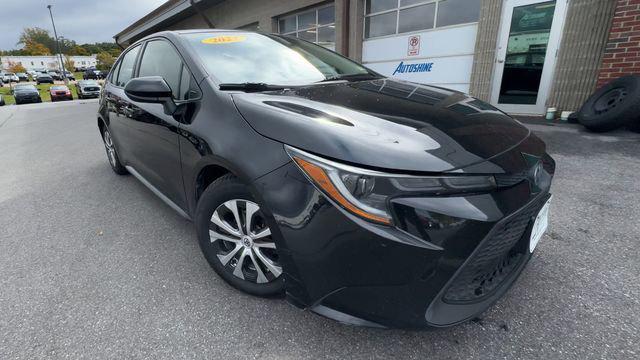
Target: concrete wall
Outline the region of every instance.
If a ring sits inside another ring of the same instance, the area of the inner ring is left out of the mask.
[[[547,102],[548,106],[556,107],[560,110],[577,111],[595,89],[599,70],[611,25],[616,0],[572,0],[569,4],[562,39],[559,50],[551,93]]]
[[[502,13],[503,0],[484,0],[482,1],[475,48],[475,53],[471,77],[470,94],[484,101],[489,101],[491,96],[492,81],[496,57],[497,41]]]

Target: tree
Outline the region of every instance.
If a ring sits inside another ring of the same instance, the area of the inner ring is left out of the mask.
[[[64,54],[68,54],[78,45],[75,41],[67,39],[62,36],[59,36],[58,41],[60,48],[60,53]]]
[[[40,43],[30,41],[26,43],[24,48],[23,51],[25,55],[51,55],[51,51],[44,45]]]
[[[24,28],[19,38],[17,45],[23,44],[26,47],[28,44],[35,43],[41,44],[49,50],[49,54],[56,52],[56,48],[55,39],[51,36],[47,30],[37,27],[32,28]]]
[[[113,65],[115,61],[115,59],[109,52],[103,51],[99,53],[98,53],[96,58],[97,60],[97,68],[101,70],[110,70]]]
[[[121,49],[117,48],[115,48],[110,50],[109,49],[109,53],[115,58],[117,58],[121,53],[122,52]]]
[[[17,73],[22,73],[26,72],[26,69],[19,63],[18,63],[10,61],[8,63],[8,68],[10,72]]]
[[[74,71],[75,69],[75,63],[68,54],[64,56],[65,69],[69,70],[70,71]]]
[[[72,49],[71,53],[72,55],[87,56],[91,54],[83,47],[84,46],[77,45]]]

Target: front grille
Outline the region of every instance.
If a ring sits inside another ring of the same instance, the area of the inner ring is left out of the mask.
[[[526,258],[525,254],[528,250],[528,242],[524,237],[528,227],[546,201],[546,196],[536,200],[507,221],[499,225],[490,238],[484,240],[470,260],[463,267],[445,293],[443,301],[450,303],[468,303],[479,302],[490,295],[503,284],[508,277],[513,273]],[[518,246],[521,239],[527,246]]]
[[[83,91],[97,91],[100,89],[96,87],[87,87],[83,89],[85,90]]]

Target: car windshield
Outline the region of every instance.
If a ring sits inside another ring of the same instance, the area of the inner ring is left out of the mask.
[[[9,76],[14,76],[14,74],[12,73],[7,73],[4,75]]]
[[[97,82],[91,81],[82,81],[79,83],[83,86],[98,86]]]
[[[14,87],[14,91],[35,90],[36,90],[35,86],[31,85],[17,85]]]
[[[195,50],[208,70],[212,74],[222,83],[238,84],[243,83],[260,83],[282,85],[304,85],[317,82],[335,79],[346,76],[376,76],[366,68],[329,50],[317,45],[292,37],[245,32],[201,32],[199,33],[188,33],[182,35]]]
[[[67,90],[69,89],[65,86],[53,86],[52,85],[51,90]]]

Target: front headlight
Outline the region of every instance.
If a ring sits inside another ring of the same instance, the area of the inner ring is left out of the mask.
[[[360,168],[331,161],[285,145],[286,151],[310,181],[332,201],[349,212],[364,219],[381,224],[390,225],[392,217],[389,211],[388,200],[393,197],[405,195],[416,195],[435,196],[456,193],[491,191],[497,187],[493,176],[469,176],[465,175],[451,176],[435,176],[427,177],[387,173]]]

